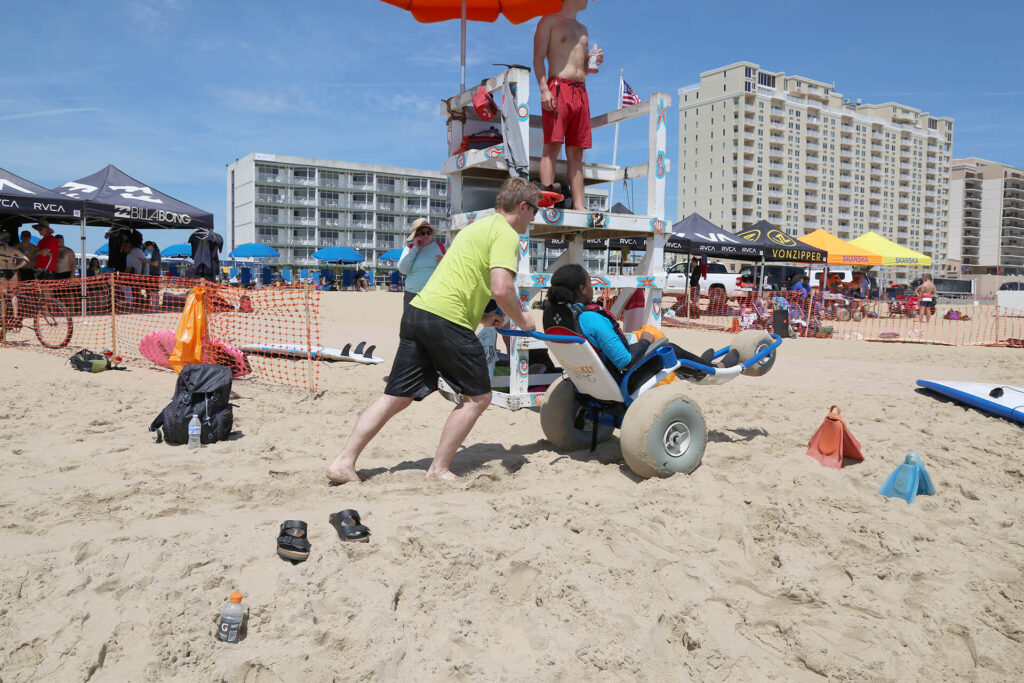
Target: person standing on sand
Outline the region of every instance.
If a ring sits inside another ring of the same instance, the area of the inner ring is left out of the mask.
[[[584,150],[592,146],[589,101],[585,85],[589,48],[589,36],[586,26],[576,20],[576,15],[587,7],[587,0],[562,0],[561,9],[556,13],[542,17],[538,23],[534,38],[534,68],[541,95],[544,143],[540,165],[540,181],[549,191],[555,179],[555,164],[564,141],[566,147],[567,173],[575,210],[585,210],[582,169]],[[597,65],[603,62],[603,51],[599,50],[595,53]]]
[[[505,320],[504,316],[484,312],[492,296],[521,330],[535,330],[533,319],[521,311],[515,285],[520,235],[524,234],[536,215],[541,194],[535,185],[522,177],[506,179],[497,196],[494,213],[467,226],[456,237],[426,285],[405,310],[401,321],[400,342],[384,394],[360,415],[341,452],[328,468],[327,479],[336,484],[361,481],[354,466],[362,450],[392,417],[415,401],[422,400],[436,389],[440,375],[464,399],[450,413],[426,477],[445,480],[458,478],[449,468],[453,456],[491,400],[491,385],[484,349],[474,332],[478,325],[501,326]]]
[[[915,293],[920,299],[920,306],[922,322],[928,323],[932,315],[935,311],[936,305],[937,291],[932,279],[931,275],[927,273],[923,275],[923,282],[915,289]]]
[[[398,271],[406,277],[404,299],[404,307],[408,307],[412,300],[423,288],[440,262],[445,253],[443,248],[434,238],[434,230],[427,218],[418,218],[413,222],[409,239],[399,258]]]
[[[75,270],[76,264],[76,256],[73,250],[65,246],[63,235],[57,235],[56,238],[58,245],[58,249],[55,274],[54,279],[67,279],[71,278]]]

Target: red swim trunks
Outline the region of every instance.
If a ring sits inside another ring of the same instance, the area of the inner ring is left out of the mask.
[[[555,110],[542,112],[544,139],[545,143],[555,142],[586,149],[592,147],[589,101],[584,82],[553,77],[548,80],[548,87],[555,99]]]

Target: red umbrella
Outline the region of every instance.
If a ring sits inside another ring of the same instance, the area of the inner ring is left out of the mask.
[[[415,19],[423,24],[461,18],[461,89],[465,90],[466,36],[466,19],[477,21],[495,22],[500,14],[513,24],[520,24],[535,17],[553,13],[561,8],[561,0],[381,0],[387,3],[410,11]]]

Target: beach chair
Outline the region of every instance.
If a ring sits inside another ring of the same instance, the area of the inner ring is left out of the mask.
[[[281,274],[282,280],[286,283],[291,284],[292,280],[292,272],[290,268],[282,268]]]
[[[265,265],[261,267],[260,276],[260,281],[262,285],[267,286],[271,286],[273,279],[273,275],[270,266]]]
[[[308,269],[303,268],[299,270],[298,279],[303,282],[310,280],[310,274]]]
[[[341,290],[350,290],[353,288],[355,281],[355,271],[347,269],[342,271],[342,277]]]
[[[240,282],[243,287],[249,287],[252,283],[253,277],[253,273],[251,268],[243,267],[240,270]]]
[[[768,308],[764,299],[757,298],[753,301],[752,306],[756,315],[754,320],[751,325],[751,329],[769,329],[772,323],[771,312]]]
[[[168,275],[175,277],[180,277],[180,271],[179,266],[175,265],[171,265],[168,269]],[[101,269],[101,272],[106,272],[106,269]]]
[[[239,267],[230,267],[228,270],[228,276],[229,282],[234,280],[239,277]]]

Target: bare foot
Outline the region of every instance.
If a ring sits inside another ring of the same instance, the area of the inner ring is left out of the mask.
[[[338,485],[348,483],[359,483],[362,481],[353,467],[348,467],[336,468],[333,464],[326,472],[327,477],[333,485]]]
[[[431,469],[426,472],[425,478],[429,479],[450,481],[458,479],[458,476],[449,470],[435,471]]]

